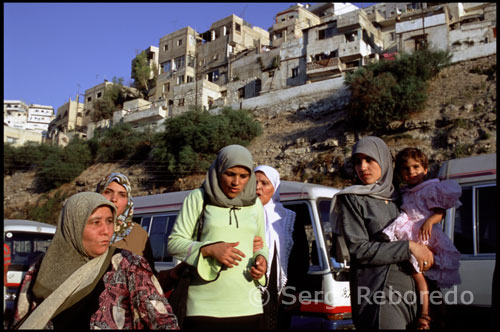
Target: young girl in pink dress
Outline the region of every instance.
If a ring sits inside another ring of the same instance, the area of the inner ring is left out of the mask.
[[[459,272],[460,254],[451,241],[443,232],[439,223],[445,214],[446,209],[460,206],[461,187],[453,180],[425,179],[428,172],[428,158],[417,148],[407,148],[398,153],[396,160],[396,170],[406,185],[402,190],[402,213],[383,232],[388,235],[391,241],[402,240],[413,240],[428,246],[434,252],[434,265],[424,274],[427,278],[434,280],[439,288],[448,288],[461,282]],[[418,322],[418,329],[430,329],[428,285],[423,274],[420,269],[416,260],[412,254],[411,261],[415,270],[413,276],[420,293],[421,305],[421,312]]]

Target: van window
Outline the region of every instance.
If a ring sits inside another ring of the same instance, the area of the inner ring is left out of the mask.
[[[471,186],[462,188],[462,195],[460,199],[462,206],[457,209],[455,215],[454,238],[454,243],[458,250],[463,254],[483,254],[496,252],[496,222],[497,218],[496,207],[496,185],[484,185],[482,186]]]
[[[11,264],[9,267],[9,271],[28,271],[29,266],[38,255],[45,253],[53,237],[53,234],[24,232],[6,232],[5,237],[5,243],[8,244],[11,250]]]
[[[152,249],[155,262],[172,262],[173,258],[167,254],[168,238],[171,232],[177,216],[175,213],[170,215],[160,215],[136,217],[133,218],[134,222],[139,223],[148,233]]]

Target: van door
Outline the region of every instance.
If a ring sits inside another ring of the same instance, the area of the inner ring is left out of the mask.
[[[450,235],[456,247],[462,254],[460,264],[460,274],[462,281],[458,288],[457,297],[452,296],[443,298],[447,304],[453,304],[483,306],[492,306],[492,290],[493,274],[496,258],[496,227],[497,219],[496,184],[462,185],[462,195],[460,199],[462,206],[455,210],[449,209],[445,224],[445,232]]]
[[[293,260],[295,264],[303,264],[305,251],[305,267],[300,270],[288,270],[289,280],[302,280],[291,284],[297,285],[301,302],[299,309],[293,312],[291,319],[291,329],[339,329],[352,328],[352,321],[350,317],[350,310],[349,287],[348,282],[339,283],[334,278],[328,261],[327,248],[321,248],[323,236],[322,219],[327,223],[331,197],[317,200],[307,201],[308,200],[282,202],[285,207],[296,212],[295,228],[301,231],[297,234],[304,233],[305,249],[299,249],[303,246],[299,241],[294,233],[294,247],[290,256],[289,263]],[[286,304],[287,297],[282,300]]]

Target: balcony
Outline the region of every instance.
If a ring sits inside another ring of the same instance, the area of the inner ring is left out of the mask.
[[[325,59],[308,63],[306,69],[306,74],[309,76],[316,76],[333,75],[341,73],[343,68],[343,65],[339,58],[328,58],[330,59]]]
[[[157,106],[143,110],[125,111],[123,117],[123,121],[126,123],[140,124],[147,123],[156,122],[165,118],[168,116],[167,110],[164,110],[161,106]]]

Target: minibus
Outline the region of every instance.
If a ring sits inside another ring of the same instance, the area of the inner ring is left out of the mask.
[[[438,177],[442,179],[452,179],[458,182],[462,188],[461,207],[448,209],[443,224],[443,230],[450,238],[461,254],[460,265],[461,284],[451,289],[443,290],[443,302],[449,306],[449,311],[454,313],[455,323],[459,317],[482,317],[487,322],[491,319],[492,311],[493,282],[495,282],[494,273],[496,262],[496,252],[497,248],[496,239],[497,230],[496,230],[498,202],[496,183],[496,153],[449,160],[441,165]],[[461,322],[456,324],[460,327],[464,327]],[[467,324],[467,319],[463,319],[464,324]]]
[[[56,230],[56,226],[45,223],[35,221],[14,219],[4,219],[4,231],[3,235],[4,243],[9,246],[11,254],[11,263],[8,268],[6,284],[4,286],[4,327],[8,326],[12,317],[17,293],[24,276],[32,262],[40,255],[46,252]]]

